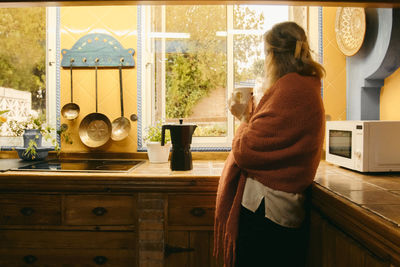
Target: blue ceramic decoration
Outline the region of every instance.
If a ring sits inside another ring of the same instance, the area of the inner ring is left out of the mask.
[[[71,49],[62,49],[61,53],[63,57],[61,64],[62,67],[85,67],[95,67],[96,64],[99,67],[118,67],[122,65],[124,67],[134,67],[135,63],[133,57],[136,51],[132,48],[124,49],[122,46],[113,36],[99,33],[92,33],[82,37],[75,43]]]

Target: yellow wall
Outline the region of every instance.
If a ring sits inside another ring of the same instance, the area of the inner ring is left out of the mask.
[[[118,40],[124,48],[134,48],[137,53],[137,22],[136,18],[137,10],[135,6],[108,6],[104,7],[61,7],[61,49],[70,49],[79,38],[87,34],[100,31],[108,33]],[[326,71],[326,76],[324,80],[324,94],[323,99],[327,117],[331,120],[346,120],[346,62],[345,57],[337,47],[334,27],[335,23],[336,7],[323,7],[323,45],[324,55],[323,60]],[[81,113],[77,120],[71,122],[61,118],[61,123],[67,123],[73,140],[73,145],[63,144],[62,148],[63,152],[81,152],[90,150],[80,140],[78,130],[80,122],[86,115],[95,111],[95,90],[94,69],[83,70],[79,69],[74,71],[74,102],[80,105]],[[112,121],[120,116],[118,69],[100,69],[98,73],[98,88],[99,92],[98,111],[106,115]],[[385,80],[385,85],[381,92],[381,120],[400,120],[400,87],[400,69]],[[137,114],[137,69],[123,69],[124,103],[125,118],[134,113]],[[98,150],[114,152],[135,152],[137,148],[137,122],[131,122],[132,128],[127,139],[117,142],[111,140]],[[70,102],[70,82],[69,69],[62,69],[61,74],[61,107],[65,104]],[[137,62],[136,53],[134,58]]]
[[[82,37],[90,33],[105,33],[111,35],[118,40],[125,49],[132,48],[137,52],[137,8],[133,6],[114,6],[96,7],[93,6],[89,7],[61,7],[61,49],[69,49]],[[61,117],[61,123],[67,123],[73,140],[73,145],[63,143],[62,148],[63,152],[82,152],[91,150],[81,142],[78,133],[79,125],[82,119],[90,113],[95,112],[95,70],[94,69],[77,69],[73,71],[74,102],[79,105],[81,110],[78,118],[71,122]],[[119,75],[118,68],[113,69],[98,69],[98,112],[105,114],[112,121],[121,116],[120,103]],[[122,71],[124,94],[124,114],[128,119],[131,114],[137,114],[137,68],[129,68]],[[137,148],[137,122],[131,122],[131,129],[128,137],[122,141],[111,141],[96,150],[115,152],[135,152]],[[70,74],[69,69],[61,69],[61,107],[65,104],[70,102]],[[137,57],[135,52],[134,59],[137,64]]]
[[[380,120],[400,120],[400,104],[399,106],[400,100],[400,68],[390,76],[385,79],[384,85],[381,89],[380,96]]]
[[[323,7],[323,65],[326,71],[326,76],[323,82],[324,89],[323,92],[323,100],[327,119],[332,120],[346,120],[346,59],[339,49],[336,42],[335,27],[336,7]]]

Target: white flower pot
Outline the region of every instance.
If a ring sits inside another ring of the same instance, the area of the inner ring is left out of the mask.
[[[152,163],[166,163],[168,162],[171,143],[167,143],[163,146],[162,147],[160,142],[147,142],[146,144],[147,148],[149,161]]]

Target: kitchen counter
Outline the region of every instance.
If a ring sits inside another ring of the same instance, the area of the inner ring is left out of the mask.
[[[0,191],[14,190],[25,191],[39,190],[52,191],[89,190],[104,192],[127,190],[139,191],[143,190],[161,192],[181,190],[211,192],[215,193],[218,184],[218,180],[223,168],[224,161],[220,160],[208,161],[210,160],[197,160],[193,161],[194,168],[189,171],[171,171],[168,163],[155,164],[146,161],[127,173],[75,172],[63,172],[51,171],[47,172],[23,171],[9,171],[0,173]]]
[[[9,171],[0,173],[0,190],[6,190],[6,186],[19,186],[28,188],[31,183],[38,185],[46,182],[43,186],[51,184],[92,184],[112,184],[118,181],[125,187],[138,185],[142,188],[147,186],[151,189],[158,189],[167,183],[172,183],[177,186],[185,186],[189,187],[205,185],[209,191],[215,192],[218,185],[218,181],[224,164],[224,160],[193,160],[193,170],[187,171],[170,171],[169,163],[153,164],[147,161],[127,173],[101,173],[79,172],[61,172]],[[315,179],[314,190],[322,190],[330,193],[373,214],[397,227],[400,227],[400,173],[390,173],[364,174],[338,167],[321,160]]]
[[[336,195],[363,209],[376,215],[386,221],[391,223],[395,227],[400,227],[400,173],[390,173],[364,174],[338,167],[325,162],[321,162],[316,175],[315,182],[317,187],[327,190]]]
[[[162,203],[156,205],[157,210],[153,212],[151,216],[157,216],[156,220],[164,221],[165,242],[173,243],[174,238],[194,235],[194,231],[207,231],[207,242],[212,243],[213,208],[215,204],[215,195],[224,163],[224,160],[193,160],[194,169],[190,171],[170,171],[169,163],[161,164],[152,164],[147,161],[128,173],[46,172],[22,171],[9,171],[0,173],[0,193],[7,195],[11,193],[37,195],[60,194],[62,201],[77,198],[76,194],[84,196],[88,195],[89,199],[95,194],[125,197],[127,194],[145,205],[142,212],[138,203],[139,233],[144,229],[140,227],[140,222],[149,218],[146,203]],[[321,161],[312,190],[312,209],[331,225],[339,229],[337,233],[343,233],[355,240],[381,260],[396,265],[400,265],[400,173],[364,174],[352,171]],[[164,241],[160,241],[158,253],[166,253],[162,245]],[[138,253],[145,253],[147,248],[139,246]],[[199,223],[192,224],[192,214]],[[313,247],[321,249],[323,244],[319,244]],[[319,262],[310,266],[324,266]],[[185,211],[189,212],[181,215],[174,214]],[[339,266],[359,266],[357,265],[335,265]],[[144,224],[145,228],[153,224]],[[58,226],[53,229],[58,230],[62,226]],[[212,258],[210,252],[206,258]],[[175,262],[174,254],[171,262]],[[189,209],[186,205],[195,207]],[[160,262],[164,260],[160,255]],[[205,243],[200,241],[199,246]],[[184,242],[180,239],[177,243]]]

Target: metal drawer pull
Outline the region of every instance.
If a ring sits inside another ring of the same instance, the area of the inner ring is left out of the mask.
[[[94,214],[97,216],[102,216],[107,213],[107,209],[103,207],[97,207],[93,209],[92,212]]]
[[[167,244],[166,244],[164,249],[164,253],[165,257],[167,257],[172,254],[176,253],[191,252],[195,250],[194,248],[189,248],[177,247],[171,246]]]
[[[23,257],[24,262],[28,264],[32,264],[36,262],[37,260],[37,258],[35,256],[31,255],[27,255]]]
[[[107,257],[103,256],[97,256],[93,258],[93,260],[97,265],[101,265],[105,264],[108,260]]]
[[[30,207],[24,207],[20,209],[20,213],[25,216],[30,216],[34,213],[34,209]]]
[[[196,208],[191,209],[190,212],[193,216],[197,217],[201,217],[205,215],[206,212],[205,209],[196,207]]]

